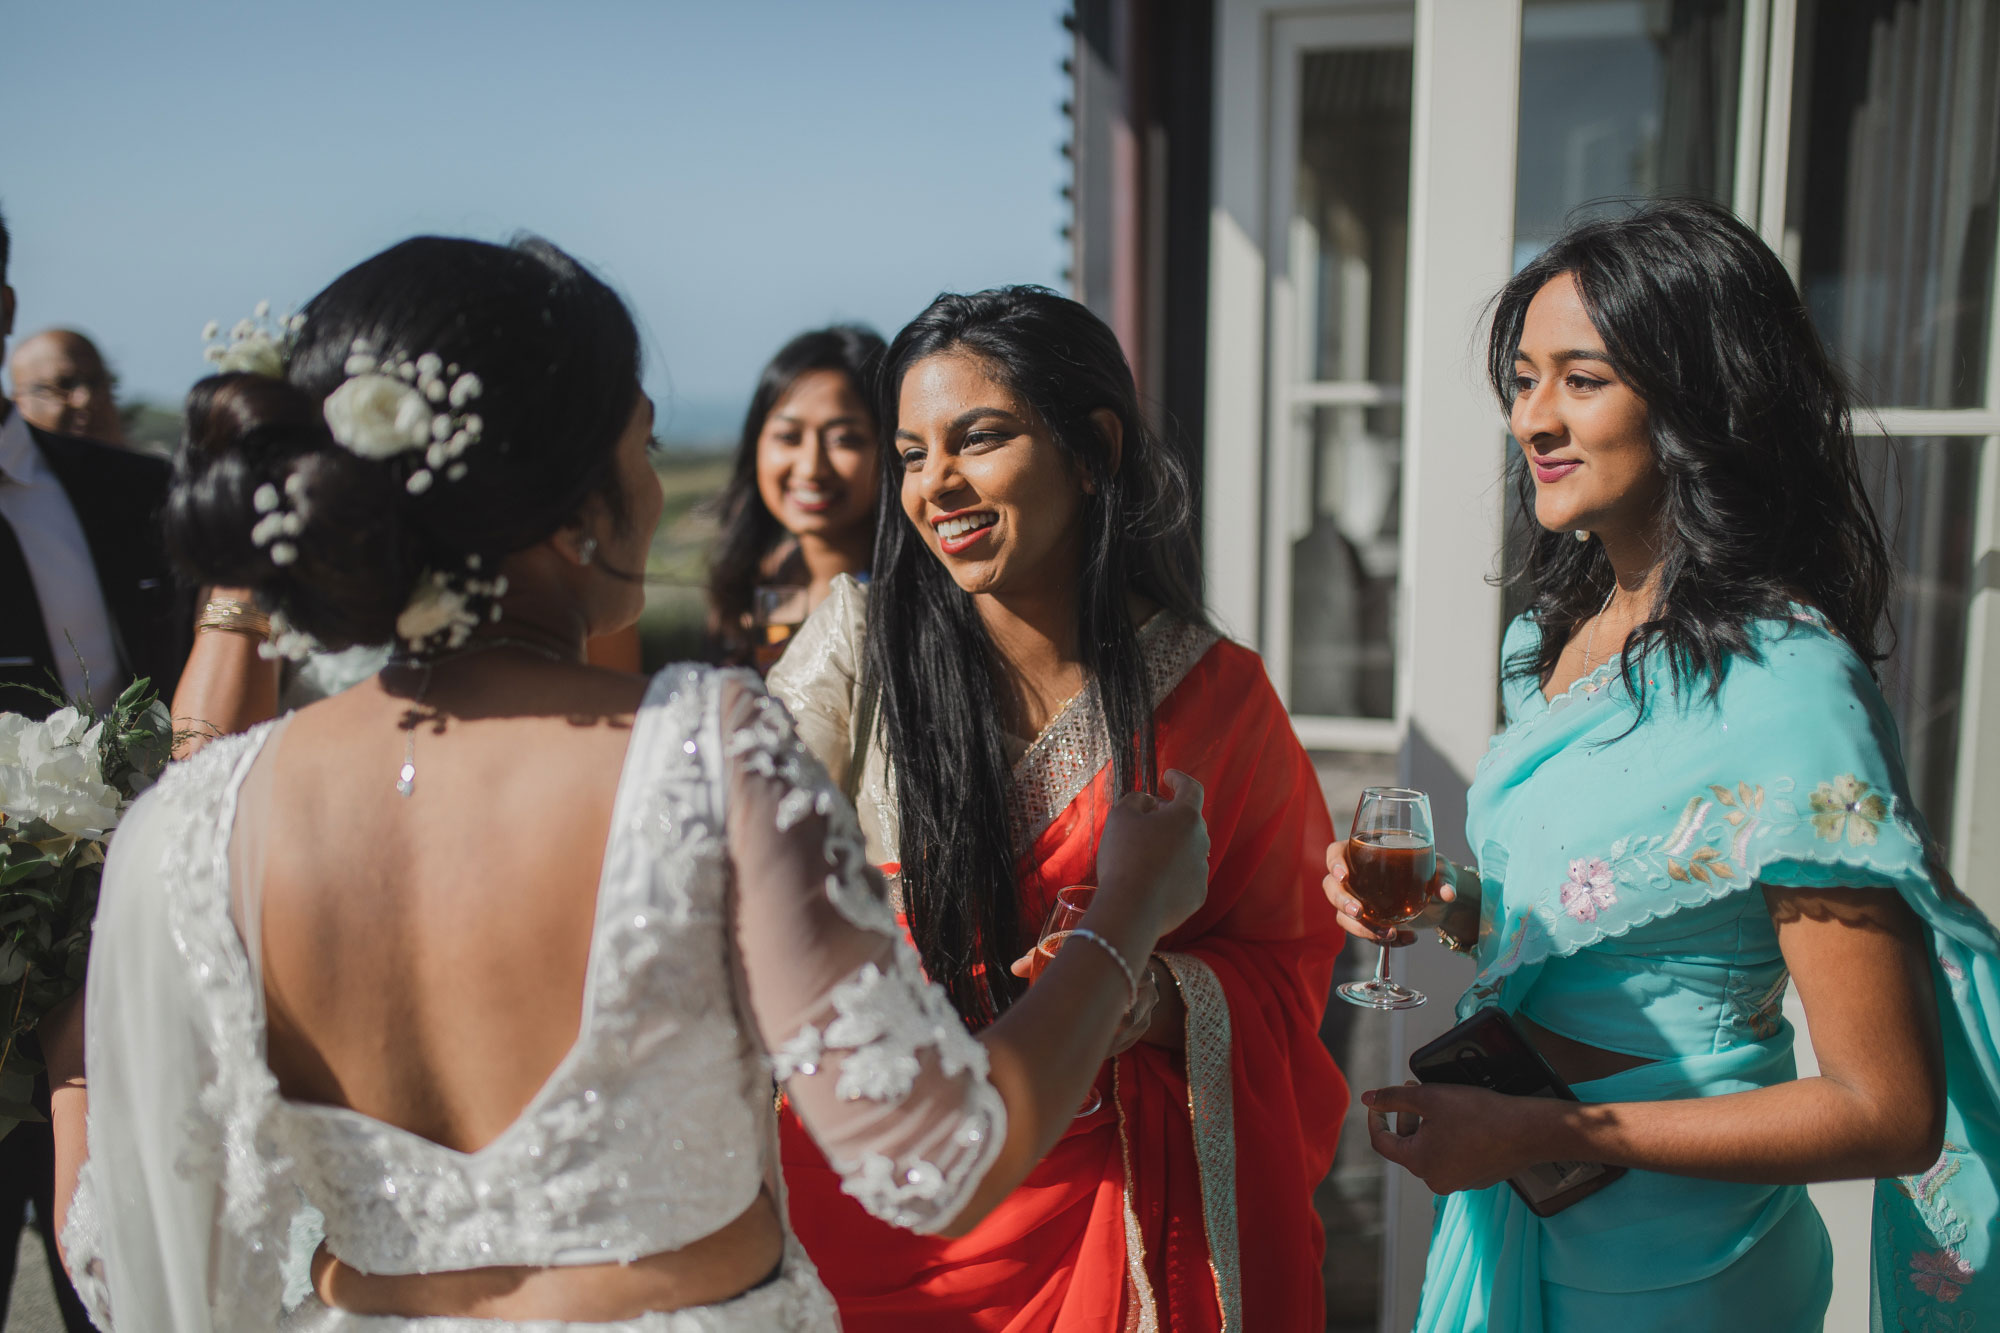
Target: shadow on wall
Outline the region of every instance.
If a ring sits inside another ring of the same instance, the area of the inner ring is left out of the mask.
[[[1465,833],[1469,779],[1432,743],[1419,725],[1412,722],[1399,763],[1399,779],[1403,785],[1429,793],[1438,852],[1456,861],[1469,864],[1474,860]]]

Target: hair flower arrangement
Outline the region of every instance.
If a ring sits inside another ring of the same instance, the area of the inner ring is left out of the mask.
[[[397,619],[396,635],[415,652],[448,651],[461,647],[484,619],[499,619],[498,599],[505,594],[508,584],[503,574],[488,580],[458,576],[442,571],[429,571],[418,580],[416,590]]]
[[[295,562],[299,552],[293,540],[303,532],[304,521],[297,507],[303,496],[304,480],[297,472],[285,476],[282,498],[277,486],[270,482],[261,483],[252,494],[253,509],[260,515],[251,532],[252,543],[261,548],[267,548],[272,563],[282,566]]]
[[[204,357],[216,366],[216,373],[249,373],[271,378],[283,378],[292,348],[305,321],[303,314],[294,313],[274,324],[271,320],[271,303],[267,299],[256,304],[252,317],[238,321],[232,328],[227,342],[222,342],[219,322],[211,320],[203,329]]]
[[[270,637],[258,647],[259,655],[268,660],[283,659],[302,661],[322,651],[322,645],[311,635],[293,626],[280,610],[269,611]]]
[[[412,360],[380,355],[367,339],[356,339],[343,366],[348,378],[325,399],[323,413],[335,441],[359,456],[380,460],[421,449],[425,462],[405,482],[410,493],[419,495],[431,487],[439,470],[454,482],[465,474],[466,466],[459,458],[483,433],[482,419],[464,409],[483,392],[478,376],[427,352]]]

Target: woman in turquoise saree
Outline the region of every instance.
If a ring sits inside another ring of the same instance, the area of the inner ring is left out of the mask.
[[[1737,1329],[1784,1332],[1822,1328],[1831,1288],[1832,1252],[1805,1183],[1874,1176],[1874,1328],[1946,1333],[2000,1326],[2000,1283],[1992,1274],[2000,1151],[2000,937],[1951,881],[1908,791],[1897,734],[1872,675],[1889,562],[1856,472],[1844,398],[1785,272],[1756,237],[1719,207],[1671,202],[1573,230],[1508,284],[1495,308],[1492,370],[1531,480],[1533,601],[1504,644],[1506,725],[1475,774],[1466,825],[1478,868],[1447,867],[1435,921],[1448,944],[1473,950],[1479,969],[1458,1014],[1494,1004],[1511,1014],[1578,1094],[1578,1104],[1433,1085],[1367,1093],[1374,1146],[1441,1194],[1417,1328],[1428,1331]],[[1503,1182],[1529,1163],[1590,1160],[1630,1168],[1623,1177],[1554,1216],[1536,1217]],[[1799,1080],[1781,1000],[1797,984],[1821,1073]],[[1336,848],[1327,887],[1350,932],[1380,938],[1356,920]]]

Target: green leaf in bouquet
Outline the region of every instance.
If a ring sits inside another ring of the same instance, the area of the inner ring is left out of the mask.
[[[36,848],[23,844],[18,852],[0,861],[0,889],[54,874],[58,861]]]
[[[112,704],[113,714],[124,714],[141,707],[141,703],[150,691],[150,678],[140,677],[130,683]]]

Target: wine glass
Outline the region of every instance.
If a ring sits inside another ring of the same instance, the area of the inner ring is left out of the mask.
[[[754,589],[751,622],[754,631],[753,660],[760,673],[768,672],[782,656],[789,639],[803,622],[807,591],[803,586],[758,586]]]
[[[1095,890],[1092,885],[1072,885],[1059,890],[1040,938],[1030,959],[1028,979],[1031,985],[1037,980],[1050,962],[1061,949],[1072,931],[1081,924]],[[1102,1099],[1094,1085],[1076,1116],[1081,1118],[1095,1113],[1102,1106]]]
[[[1424,910],[1436,868],[1433,825],[1428,795],[1418,790],[1371,786],[1362,791],[1347,847],[1348,892],[1360,905],[1358,920],[1378,932],[1415,920]],[[1341,998],[1356,1005],[1384,1010],[1409,1009],[1425,1004],[1425,994],[1395,983],[1388,974],[1389,946],[1382,945],[1372,980],[1344,983],[1336,989]]]
[[[1043,938],[1056,933],[1069,931],[1080,925],[1092,901],[1095,890],[1093,885],[1082,884],[1065,887],[1058,891],[1042,933]]]

